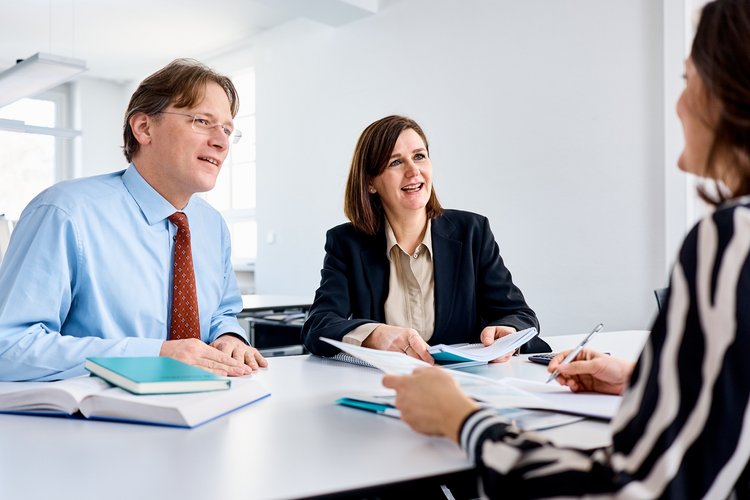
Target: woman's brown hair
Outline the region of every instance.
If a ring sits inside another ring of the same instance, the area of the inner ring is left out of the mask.
[[[376,234],[382,226],[385,215],[379,195],[368,192],[368,187],[371,181],[385,170],[398,137],[404,130],[412,129],[420,136],[429,155],[429,145],[425,134],[420,126],[413,120],[403,116],[391,115],[370,124],[361,134],[356,145],[346,185],[344,207],[345,215],[357,229],[371,235]],[[431,219],[440,215],[444,211],[433,188],[426,206],[427,217]]]
[[[703,8],[691,51],[691,59],[710,98],[714,98],[720,104],[719,116],[714,128],[714,139],[710,149],[705,170],[706,176],[715,179],[723,178],[719,168],[731,168],[731,198],[750,194],[750,3],[746,0],[715,0]],[[716,194],[709,194],[705,188],[699,186],[699,195],[707,202],[718,205],[727,199],[717,182]]]

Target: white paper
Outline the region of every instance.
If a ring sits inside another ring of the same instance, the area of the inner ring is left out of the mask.
[[[497,380],[474,374],[451,370],[447,370],[458,382],[467,394],[477,400],[496,408],[523,408],[551,410],[606,419],[611,419],[616,413],[622,398],[618,396],[590,393],[574,393],[566,386],[545,383],[509,377]],[[386,373],[401,375],[410,374],[415,368],[432,366],[423,361],[399,352],[378,350],[345,343],[325,338],[320,339],[349,354],[365,361]]]
[[[461,386],[471,397],[495,407],[516,407],[552,410],[605,419],[610,419],[614,417],[622,400],[621,396],[593,393],[573,393],[568,387],[555,384],[550,384],[515,378],[506,378],[498,381],[498,385],[481,385],[477,384]]]

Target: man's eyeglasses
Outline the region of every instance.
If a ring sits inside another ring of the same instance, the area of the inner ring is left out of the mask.
[[[238,143],[242,136],[242,132],[228,125],[212,121],[209,119],[200,115],[196,115],[185,113],[165,111],[161,111],[158,113],[165,114],[179,115],[192,118],[192,128],[194,132],[205,135],[210,135],[218,126],[225,135],[230,143],[230,144],[234,144]]]

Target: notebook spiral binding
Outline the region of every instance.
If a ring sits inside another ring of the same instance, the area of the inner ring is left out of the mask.
[[[343,352],[340,352],[335,355],[331,357],[325,359],[329,359],[341,362],[377,369],[376,367],[365,361],[355,357]]]

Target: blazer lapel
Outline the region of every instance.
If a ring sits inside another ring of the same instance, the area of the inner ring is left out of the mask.
[[[452,296],[457,290],[463,245],[461,241],[452,239],[451,236],[455,229],[451,221],[444,216],[440,216],[432,221],[432,233],[435,298],[435,327],[433,338],[437,343],[446,330],[451,330],[451,317],[453,313]]]
[[[385,241],[380,242],[380,238],[375,238],[374,242],[363,247],[361,252],[362,268],[365,272],[365,279],[371,292],[370,314],[370,318],[377,321],[385,322],[384,305],[387,296],[389,273],[389,262],[385,254]]]

